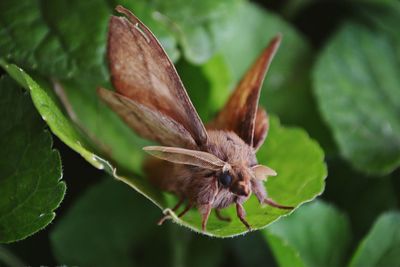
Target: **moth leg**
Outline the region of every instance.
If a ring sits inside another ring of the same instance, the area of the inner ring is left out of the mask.
[[[241,203],[236,203],[236,207],[237,215],[241,221],[247,228],[250,232],[251,228],[249,224],[245,219],[246,213]]]
[[[206,231],[206,227],[209,216],[211,212],[211,204],[209,203],[210,204],[206,204],[199,206],[199,212],[201,213],[202,217],[202,231],[204,232]]]
[[[173,212],[174,210],[174,212],[183,204],[184,200],[184,198],[180,198],[178,202],[172,209]]]
[[[230,222],[231,220],[231,218],[227,216],[225,216],[221,214],[221,210],[219,209],[215,209],[215,212],[218,219],[222,221]]]
[[[173,213],[174,212],[183,204],[184,200],[184,198],[180,198],[178,202],[172,209]],[[158,222],[157,224],[160,225],[162,225],[165,221],[166,220],[170,218],[171,217],[170,214],[165,214]]]
[[[262,182],[258,180],[254,180],[254,178],[251,182],[252,190],[261,204],[266,204],[277,208],[284,209],[293,209],[294,207],[289,206],[285,206],[277,203],[270,198],[267,197],[267,193],[265,188]]]
[[[180,218],[188,212],[193,206],[193,205],[190,201],[188,204],[182,212],[178,214],[178,218]]]
[[[294,208],[295,207],[289,206],[287,206],[279,204],[274,201],[270,198],[265,198],[263,202],[264,203],[270,205],[270,206],[275,207],[281,209],[286,209],[290,210]]]

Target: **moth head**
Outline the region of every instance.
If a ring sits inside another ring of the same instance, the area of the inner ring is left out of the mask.
[[[251,192],[251,179],[264,180],[269,176],[275,176],[276,172],[267,166],[257,165],[249,167],[244,164],[243,165],[237,164],[232,165],[220,159],[214,155],[206,152],[175,147],[153,146],[144,147],[144,150],[153,156],[171,162],[178,164],[182,164],[200,167],[200,168],[214,171],[220,186],[227,189],[235,195],[247,197]]]
[[[231,192],[236,195],[246,197],[250,195],[251,191],[251,186],[250,181],[251,177],[248,171],[244,167],[240,166],[233,166],[232,168],[223,170],[218,174],[218,181],[221,187],[228,189]]]
[[[256,165],[252,167],[238,165],[234,165],[229,168],[223,168],[221,172],[218,175],[218,181],[220,185],[225,188],[229,189],[229,191],[236,195],[246,197],[250,195],[251,191],[251,180],[254,179],[263,181],[269,176],[275,176],[276,172],[272,169],[266,166],[260,165]]]

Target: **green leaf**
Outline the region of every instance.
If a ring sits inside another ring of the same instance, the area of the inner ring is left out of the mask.
[[[3,76],[0,80],[0,132],[0,186],[1,190],[0,199],[0,242],[7,243],[23,239],[46,227],[55,217],[54,210],[58,207],[64,196],[66,188],[65,183],[60,181],[62,176],[60,156],[57,151],[51,149],[52,143],[51,135],[44,130],[44,125],[31,103],[29,97],[23,94],[16,84],[8,76]]]
[[[171,228],[165,225],[161,227],[156,225],[157,220],[162,216],[157,208],[125,186],[108,178],[91,188],[81,197],[77,201],[63,218],[59,220],[51,234],[51,241],[54,253],[59,263],[74,266],[189,266],[205,266],[200,264],[204,259],[204,255],[207,255],[208,262],[207,266],[216,266],[220,260],[222,247],[218,245],[217,240],[196,236],[184,229]]]
[[[361,243],[357,249],[350,263],[350,267],[355,267],[360,266],[364,267],[383,266],[400,266],[400,212],[388,212],[379,217],[369,233]]]
[[[2,18],[0,22],[0,57],[10,60],[25,68],[35,69],[46,73],[50,76],[62,77],[69,76],[73,71],[75,64],[72,59],[66,57],[68,49],[62,45],[62,40],[58,36],[54,34],[44,18],[43,17],[39,8],[39,1],[0,1],[0,17]],[[29,28],[29,34],[26,33]]]
[[[265,237],[268,241],[275,256],[280,266],[343,266],[344,260],[350,240],[350,230],[349,223],[346,217],[333,207],[321,201],[315,201],[299,209],[291,216],[283,219],[275,223],[263,232]]]
[[[383,174],[389,173],[400,165],[400,122],[399,118],[400,112],[400,77],[397,71],[400,67],[400,58],[396,48],[400,42],[395,42],[383,32],[374,32],[363,26],[355,24],[347,23],[337,33],[322,52],[314,69],[314,87],[322,114],[331,128],[342,155],[358,169],[366,173]]]

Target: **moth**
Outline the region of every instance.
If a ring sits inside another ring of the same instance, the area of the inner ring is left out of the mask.
[[[236,207],[238,219],[250,230],[251,228],[245,217],[244,203],[253,192],[261,204],[267,204],[280,209],[292,209],[292,207],[281,205],[268,198],[263,182],[269,176],[275,176],[276,172],[271,168],[258,164],[255,153],[265,140],[269,126],[267,112],[258,105],[260,92],[265,75],[281,41],[280,35],[275,36],[244,76],[223,108],[212,121],[205,126],[193,106],[173,64],[154,35],[133,13],[121,6],[117,6],[115,10],[124,16],[112,16],[109,23],[107,54],[111,80],[116,92],[100,88],[97,95],[139,135],[160,144],[160,146],[149,146],[142,148],[152,156],[144,165],[144,169],[151,183],[162,190],[176,194],[180,200],[172,210],[176,212],[186,200],[187,206],[177,216],[181,217],[193,207],[197,207],[202,217],[202,230],[206,231],[207,222],[212,209],[215,209],[217,217],[222,220],[231,220],[221,215],[220,210],[234,204]],[[159,221],[159,225],[171,216],[167,214]]]

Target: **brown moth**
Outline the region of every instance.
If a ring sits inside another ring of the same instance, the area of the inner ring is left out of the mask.
[[[187,207],[177,216],[182,217],[192,207],[197,207],[202,217],[202,228],[205,232],[210,211],[214,208],[219,219],[230,220],[220,215],[220,209],[236,204],[237,215],[243,224],[250,230],[250,226],[245,217],[244,203],[253,192],[261,204],[267,204],[277,208],[293,209],[276,203],[268,197],[263,182],[269,176],[275,176],[276,172],[270,168],[258,164],[255,153],[265,140],[269,126],[267,114],[264,109],[258,107],[261,86],[272,59],[280,43],[280,34],[272,40],[242,79],[225,106],[219,113],[216,118],[205,127],[192,104],[174,66],[156,38],[146,26],[128,10],[119,5],[115,9],[125,17],[112,16],[109,25],[107,54],[112,83],[117,92],[99,88],[98,94],[136,133],[143,137],[158,142],[161,146],[144,147],[144,150],[154,157],[147,161],[144,168],[151,182],[162,190],[174,193],[180,198],[179,203],[171,210],[175,211],[187,200]],[[171,216],[167,214],[160,220],[159,224]]]

